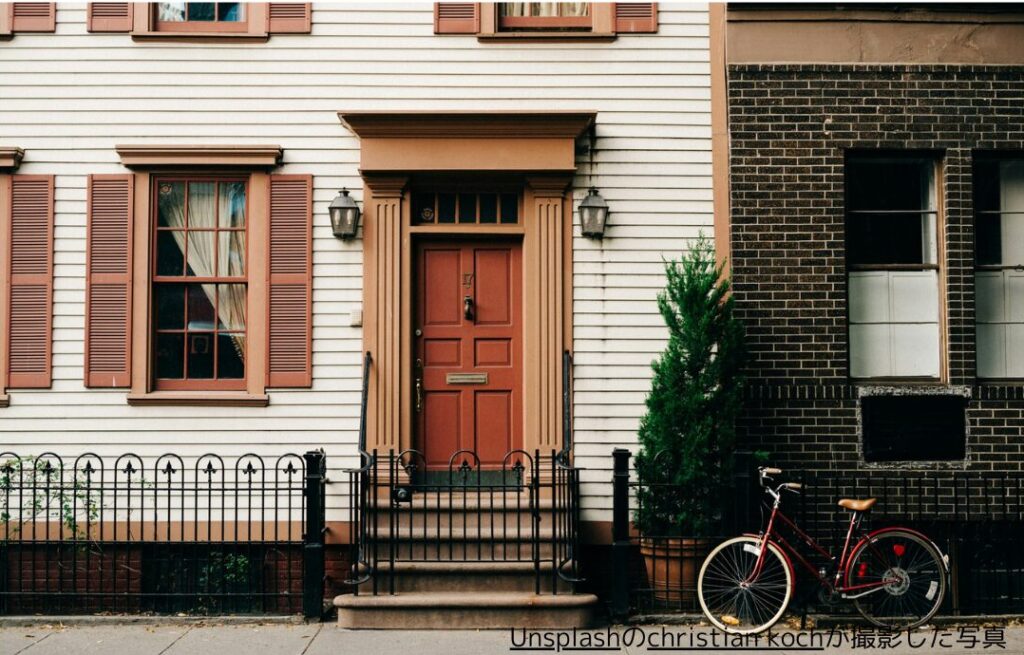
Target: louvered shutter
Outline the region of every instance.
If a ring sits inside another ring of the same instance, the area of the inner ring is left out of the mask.
[[[12,23],[11,28],[13,32],[55,32],[56,3],[17,2],[12,4]]]
[[[87,26],[88,32],[131,32],[133,25],[133,3],[98,2],[88,4]]]
[[[269,364],[268,387],[307,387],[312,385],[312,177],[307,175],[271,175],[270,180],[269,278]]]
[[[656,33],[658,28],[658,18],[657,3],[615,3],[615,33]]]
[[[476,34],[479,30],[480,3],[435,3],[434,10],[435,34]]]
[[[51,385],[51,361],[53,217],[54,183],[52,176],[28,175],[16,175],[11,177],[11,222],[9,252],[10,269],[8,302],[9,320],[8,349],[9,377],[8,386],[12,388],[45,388]]]
[[[133,175],[94,175],[89,177],[87,219],[86,299],[84,379],[86,387],[130,387],[132,227],[134,198]]]
[[[290,33],[311,33],[311,3],[268,3],[268,13],[269,21],[268,30],[271,34]]]

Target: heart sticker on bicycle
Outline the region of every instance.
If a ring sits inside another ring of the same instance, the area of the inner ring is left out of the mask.
[[[894,553],[898,557],[902,557],[906,550],[906,546],[903,544],[894,544],[892,548]]]

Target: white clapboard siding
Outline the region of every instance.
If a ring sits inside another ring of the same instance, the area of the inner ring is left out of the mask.
[[[267,456],[325,447],[334,481],[342,481],[340,469],[355,465],[360,389],[361,329],[349,327],[349,312],[362,303],[362,241],[344,243],[331,236],[326,207],[342,185],[360,191],[358,142],[336,119],[339,110],[597,110],[598,120],[594,169],[583,156],[574,194],[577,203],[593,181],[613,207],[610,226],[603,242],[574,238],[575,411],[576,462],[587,469],[583,476],[585,520],[610,520],[611,449],[634,446],[652,361],[663,346],[664,330],[654,299],[663,282],[663,257],[675,257],[712,224],[708,19],[705,5],[660,4],[658,34],[624,35],[611,43],[480,43],[472,36],[434,36],[431,4],[339,4],[314,4],[312,35],[278,35],[260,44],[135,42],[126,34],[88,34],[85,5],[58,4],[56,34],[21,34],[0,43],[0,143],[28,150],[20,172],[56,174],[53,359],[53,389],[11,392],[11,407],[0,410],[0,451],[117,454],[132,450],[148,458],[170,451],[193,457],[210,450],[230,456],[250,451]],[[86,175],[123,172],[113,147],[117,143],[277,143],[286,149],[284,172],[314,174],[314,381],[312,390],[276,390],[267,408],[128,407],[123,390],[86,390],[83,383]],[[330,487],[331,519],[342,519],[342,483]]]

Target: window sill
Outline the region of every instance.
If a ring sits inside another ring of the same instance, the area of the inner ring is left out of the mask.
[[[256,43],[269,41],[269,33],[231,32],[179,32],[175,31],[167,32],[151,31],[153,32],[132,32],[131,36],[134,41],[163,41],[193,43],[226,42],[252,42]]]
[[[269,405],[269,396],[262,394],[257,395],[238,392],[157,391],[146,394],[130,394],[126,397],[130,406],[213,406],[236,407],[265,407]]]
[[[497,32],[489,34],[478,34],[476,39],[480,42],[508,42],[513,41],[522,42],[611,42],[617,39],[616,33],[572,32],[552,32],[529,31],[525,32]]]

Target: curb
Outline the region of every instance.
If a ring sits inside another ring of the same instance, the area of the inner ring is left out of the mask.
[[[46,616],[27,615],[23,616],[0,616],[0,628],[47,626],[54,627],[68,626],[73,627],[132,625],[182,626],[251,625],[303,625],[310,623],[300,616],[241,616],[237,615],[217,616],[178,616],[156,615],[62,615]]]

